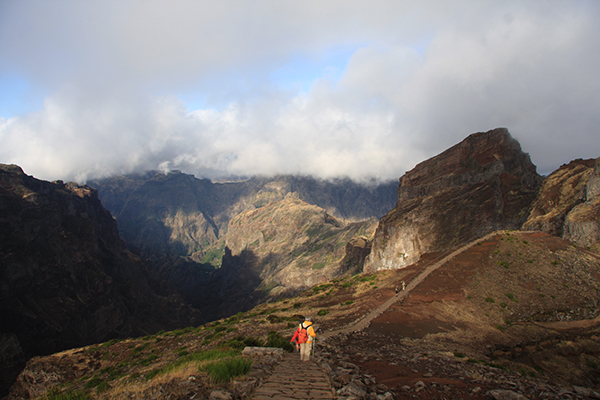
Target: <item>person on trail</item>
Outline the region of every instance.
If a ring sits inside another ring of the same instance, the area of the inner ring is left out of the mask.
[[[404,291],[406,287],[406,285],[404,281],[401,282],[402,286],[402,291]]]
[[[291,342],[296,342],[296,347],[300,349],[300,355],[302,361],[309,361],[314,339],[316,338],[316,334],[312,325],[311,317],[307,316],[304,322],[301,323],[296,331],[293,336]]]
[[[296,350],[298,352],[300,352],[300,345],[297,341],[298,336],[300,331],[299,327],[294,333],[290,342],[293,344],[295,344]]]
[[[395,288],[396,296],[399,292],[399,289],[397,285]]]

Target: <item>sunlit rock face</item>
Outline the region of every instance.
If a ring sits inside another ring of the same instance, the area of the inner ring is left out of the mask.
[[[539,230],[571,241],[578,245],[590,248],[600,253],[600,223],[600,159],[592,159],[584,160],[578,159],[562,166],[547,177],[544,181],[527,221],[523,226],[523,230]]]
[[[374,238],[372,251],[365,263],[365,271],[402,268],[417,261],[423,253],[448,250],[498,229],[520,229],[528,216],[542,179],[538,174],[527,153],[522,151],[519,143],[503,127],[491,131],[472,134],[463,141],[440,154],[419,164],[400,178],[397,206],[381,219]]]

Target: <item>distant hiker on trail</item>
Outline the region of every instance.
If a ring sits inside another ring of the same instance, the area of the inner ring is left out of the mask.
[[[399,292],[399,289],[397,285],[395,288],[396,296]]]
[[[290,342],[293,344],[295,344],[296,350],[298,352],[300,352],[300,345],[297,341],[298,336],[300,331],[299,327],[294,333]]]
[[[404,281],[401,282],[402,286],[402,291],[404,291],[406,287],[406,285]]]
[[[301,361],[309,361],[313,343],[313,341],[316,336],[312,323],[311,317],[307,316],[304,322],[301,323],[291,339],[291,343],[296,342],[296,347],[301,349],[300,350]]]

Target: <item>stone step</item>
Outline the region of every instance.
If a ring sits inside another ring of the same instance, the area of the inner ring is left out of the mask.
[[[314,399],[335,399],[334,392],[329,382],[327,375],[312,361],[300,361],[298,352],[285,355],[280,363],[275,368],[272,374],[261,386],[256,389],[252,398],[256,400],[268,400],[305,399],[309,400]]]

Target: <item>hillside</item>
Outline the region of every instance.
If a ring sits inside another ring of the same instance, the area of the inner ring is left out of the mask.
[[[25,174],[18,166],[0,164],[0,312],[0,360],[1,378],[0,393],[6,390],[27,359],[33,355],[49,354],[69,348],[104,341],[112,338],[146,334],[200,322],[200,314],[185,304],[172,286],[149,268],[143,260],[129,251],[118,235],[117,226],[109,212],[102,207],[95,190],[72,183],[41,181]]]
[[[316,320],[321,338],[317,352],[318,364],[328,372],[334,389],[362,388],[366,396],[384,389],[397,398],[404,396],[420,399],[465,397],[484,400],[490,390],[506,390],[532,398],[593,395],[590,389],[600,391],[600,341],[597,296],[593,296],[600,287],[600,257],[559,238],[538,232],[507,231],[494,234],[458,249],[451,258],[444,259],[449,253],[425,254],[418,263],[405,268],[334,280],[318,285],[296,297],[262,305],[229,318],[198,327],[98,345],[31,360],[8,398],[35,398],[48,390],[88,393],[89,398],[171,398],[208,397],[214,390],[224,390],[246,396],[268,376],[278,358],[273,356],[248,356],[254,363],[248,374],[227,383],[214,383],[196,366],[207,364],[200,355],[211,349],[233,348],[253,342],[250,338],[265,340],[271,330],[289,338],[300,316],[310,314]],[[379,316],[372,315],[377,307],[395,296],[395,289],[404,280],[408,289]],[[369,316],[374,317],[364,330],[352,333],[360,319]]]

